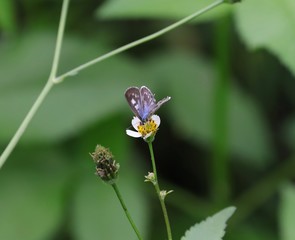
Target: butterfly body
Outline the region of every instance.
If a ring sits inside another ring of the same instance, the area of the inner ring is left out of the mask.
[[[156,102],[154,95],[150,90],[150,89],[145,86],[143,86],[139,88],[137,87],[131,87],[126,90],[125,95],[126,99],[134,114],[143,122],[144,122],[150,118],[163,104],[171,99],[170,97],[167,97],[163,99],[158,102]]]

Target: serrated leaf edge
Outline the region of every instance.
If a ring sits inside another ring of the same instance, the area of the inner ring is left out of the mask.
[[[185,232],[184,236],[182,236],[181,240],[187,240],[187,234],[189,234],[191,230],[197,226],[199,226],[209,221],[217,216],[222,213],[228,211],[228,215],[225,220],[225,227],[227,226],[226,221],[232,216],[236,209],[236,207],[232,206],[227,208],[226,208],[216,213],[212,216],[207,217],[206,219],[192,226],[187,230]],[[221,238],[225,235],[225,229],[224,227],[223,232]]]

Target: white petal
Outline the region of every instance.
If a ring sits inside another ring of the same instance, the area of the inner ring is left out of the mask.
[[[159,116],[157,115],[152,115],[151,119],[154,120],[158,127],[159,127],[161,121]]]
[[[135,127],[133,128],[137,130],[139,125],[140,125],[141,121],[138,117],[133,117],[132,122],[131,120],[132,126]]]
[[[137,138],[143,136],[138,132],[130,130],[126,130],[126,134],[132,137],[133,137]]]

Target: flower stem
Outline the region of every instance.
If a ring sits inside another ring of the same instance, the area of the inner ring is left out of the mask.
[[[113,185],[112,183],[112,186],[114,190],[115,191],[118,198],[125,213],[131,225],[139,240],[142,240],[143,239],[140,234],[140,233],[133,220],[124,202],[117,185],[116,184],[115,182]]]
[[[158,181],[156,166],[154,154],[152,143],[153,142],[149,141],[148,144],[151,157],[153,170],[155,182],[154,180],[153,184],[154,186],[160,202],[164,218],[166,226],[167,232],[168,240],[172,240],[172,236],[170,224],[168,214],[165,203],[164,199],[161,195],[160,187]]]
[[[92,60],[75,68],[56,78],[56,82],[62,82],[65,78],[78,74],[80,71],[85,69],[95,64],[113,56],[127,50],[144,43],[152,40],[186,23],[197,17],[210,10],[211,10],[224,2],[224,0],[218,0],[204,8],[194,13],[163,29],[145,37],[118,48],[114,50]]]
[[[35,114],[54,85],[57,71],[58,64],[60,56],[62,42],[65,25],[68,8],[69,4],[69,0],[64,0],[63,2],[60,21],[56,43],[56,45],[52,67],[49,78],[47,82],[36,100],[29,111],[19,127],[14,135],[3,152],[0,157],[0,170],[3,165],[14,149],[16,145],[19,141]]]

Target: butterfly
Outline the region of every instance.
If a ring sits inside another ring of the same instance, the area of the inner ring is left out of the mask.
[[[154,95],[148,87],[144,86],[143,86],[139,88],[137,87],[130,87],[125,91],[125,95],[126,99],[134,114],[143,122],[144,122],[148,119],[165,103],[171,99],[169,96],[163,99],[158,102],[156,102]]]

